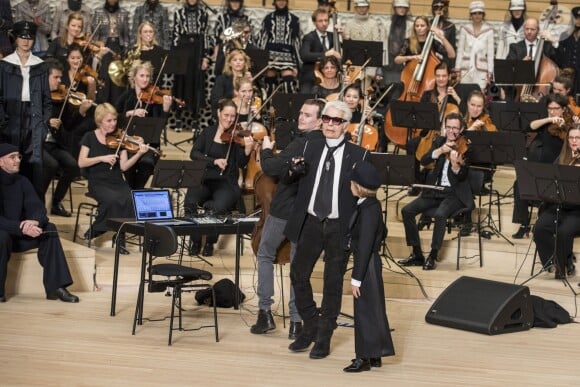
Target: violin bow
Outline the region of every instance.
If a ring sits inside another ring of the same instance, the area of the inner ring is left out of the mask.
[[[229,141],[228,147],[225,158],[226,162],[229,158],[231,151],[235,130],[238,124],[240,115],[241,114],[237,113],[236,118],[232,126],[231,125],[232,134]],[[224,174],[225,169],[220,170],[220,176]],[[243,96],[241,99],[241,104],[243,104],[245,99]]]
[[[102,24],[102,19],[97,25],[94,30],[90,35],[87,41],[87,44],[84,46],[82,51],[84,52],[87,50],[88,46],[93,39],[96,33]]]
[[[350,84],[347,85],[342,82],[342,87],[339,93],[338,99],[342,101],[344,97],[344,92],[345,90]],[[359,72],[356,74],[355,75],[355,79],[369,63],[371,59],[372,58],[368,58],[363,64],[360,68]],[[343,76],[347,76],[345,73]],[[349,67],[352,66],[354,65],[350,65]],[[354,83],[354,81],[351,83]]]
[[[169,55],[165,55],[163,61],[156,78],[152,86],[152,92],[147,102],[147,106],[149,106],[149,105],[153,99],[153,92],[157,86],[158,83],[162,74],[164,67],[165,67],[168,56]],[[138,99],[138,103],[141,100],[141,96],[143,92],[142,90]]]
[[[273,97],[280,89],[283,85],[284,84],[279,84],[274,90],[270,96],[263,101],[261,107],[257,110],[256,114],[252,114],[251,109],[250,110],[248,121],[248,124],[250,124],[258,113],[260,113],[267,104],[271,101]]]
[[[74,84],[76,75],[78,72],[80,68],[80,66],[76,66],[78,67],[74,70],[72,80],[71,78],[70,83],[66,91],[65,98],[61,107],[58,117],[59,120],[61,120],[65,108],[68,101],[69,96]],[[62,126],[62,121],[61,124]]]

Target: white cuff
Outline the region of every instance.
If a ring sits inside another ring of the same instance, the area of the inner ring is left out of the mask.
[[[357,279],[352,278],[351,281],[351,285],[353,286],[360,287],[361,285],[361,281],[355,280]]]

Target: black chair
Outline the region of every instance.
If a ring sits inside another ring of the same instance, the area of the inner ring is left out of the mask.
[[[76,241],[79,225],[79,219],[82,210],[86,210],[85,215],[89,216],[89,235],[92,235],[93,233],[92,227],[94,219],[95,219],[98,213],[98,204],[94,202],[81,202],[78,206],[76,217],[75,226],[73,236],[73,242],[77,242]],[[87,191],[84,195],[88,198],[95,200]],[[92,239],[88,239],[88,247],[92,247],[91,246]]]
[[[152,223],[145,223],[144,242],[142,257],[141,277],[134,318],[132,334],[135,335],[136,325],[142,325],[145,283],[148,283],[148,292],[161,292],[172,287],[172,301],[169,332],[168,345],[172,345],[172,338],[173,330],[186,331],[210,327],[214,327],[215,331],[216,342],[219,342],[217,313],[214,289],[209,283],[191,284],[195,281],[207,281],[213,279],[210,272],[178,264],[170,263],[154,264],[154,258],[159,257],[165,257],[175,254],[178,248],[178,241],[174,230],[168,226],[157,225]],[[214,325],[202,326],[195,329],[184,329],[182,323],[182,290],[191,291],[196,289],[211,289],[214,320]],[[178,308],[179,327],[174,329],[175,307]],[[163,279],[157,279],[153,277],[166,277]]]
[[[468,207],[463,207],[452,214],[447,220],[447,232],[451,234],[451,229],[457,226],[458,228],[458,232],[456,238],[458,242],[457,247],[457,257],[456,270],[459,270],[459,266],[461,247],[461,242],[462,238],[461,231],[461,225],[456,223],[455,219],[460,218],[471,213],[476,208]],[[482,171],[471,169],[467,177],[474,197],[480,193],[484,183],[484,175]],[[481,207],[477,208],[478,217],[476,225],[476,229],[478,238],[479,258],[480,268],[483,264],[482,257],[482,244],[480,228],[481,228]],[[432,208],[423,213],[420,219],[428,218],[433,219],[437,208]]]

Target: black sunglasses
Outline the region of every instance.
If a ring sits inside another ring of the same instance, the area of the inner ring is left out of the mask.
[[[333,117],[326,115],[322,115],[322,117],[321,118],[323,123],[327,123],[332,122],[332,124],[337,125],[343,124],[344,123],[348,121],[340,117]]]

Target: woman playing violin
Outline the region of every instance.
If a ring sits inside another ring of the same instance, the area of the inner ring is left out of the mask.
[[[362,91],[360,86],[360,82],[356,82],[345,87],[343,101],[348,105],[352,112],[351,123],[360,123],[363,115],[362,106],[364,95]],[[370,106],[366,104],[364,113],[367,115],[370,113]],[[372,125],[372,116],[367,122]]]
[[[313,87],[312,91],[317,98],[326,98],[333,94],[336,96],[330,99],[335,99],[339,92],[342,90],[343,84],[341,80],[340,72],[341,66],[339,61],[336,57],[329,55],[321,59],[318,65],[318,70],[321,75],[320,83]],[[344,82],[349,82],[349,77],[344,77]]]
[[[224,98],[233,98],[237,79],[244,77],[250,78],[252,77],[249,71],[250,65],[250,59],[244,51],[240,49],[233,49],[226,57],[223,73],[216,77],[216,81],[211,93],[211,104],[214,115],[217,109],[218,102]]]
[[[123,126],[129,120],[131,116],[138,117],[159,117],[167,119],[173,102],[172,96],[168,95],[164,95],[160,97],[162,104],[156,104],[150,100],[152,96],[146,95],[148,91],[152,89],[151,78],[153,72],[153,68],[150,62],[144,62],[140,60],[135,60],[132,65],[127,76],[131,87],[121,94],[116,103],[116,108],[122,118]],[[133,168],[131,168],[124,173],[128,184],[133,189],[140,189],[144,188],[149,178],[152,174],[158,158],[153,152],[149,152],[140,159]],[[155,141],[150,145],[157,148],[160,146],[160,141]]]
[[[447,40],[442,30],[438,28],[430,28],[429,20],[424,16],[418,16],[415,20],[413,29],[409,38],[405,39],[399,55],[394,58],[394,62],[397,64],[403,64],[413,59],[421,60],[421,53],[430,29],[433,33],[442,43],[437,40],[433,40],[432,50],[443,58],[454,59],[456,54],[452,44]]]
[[[110,218],[129,218],[134,217],[134,213],[131,198],[131,189],[124,178],[122,172],[129,169],[144,155],[148,152],[148,145],[140,144],[137,152],[133,155],[129,155],[126,149],[117,150],[108,146],[107,136],[117,131],[117,112],[111,104],[105,103],[98,106],[95,110],[95,122],[97,126],[96,130],[86,133],[81,142],[81,149],[78,160],[79,167],[83,169],[83,174],[88,178],[88,190],[98,203],[98,214],[92,226],[93,233],[85,232],[85,238],[94,238],[108,231],[106,220]]]
[[[557,204],[544,203],[540,212],[534,228],[533,236],[542,265],[547,268],[551,264],[555,264],[556,269],[555,274],[555,279],[561,279],[567,276],[573,276],[575,273],[574,256],[573,252],[574,238],[580,234],[580,206],[564,205],[557,215]],[[558,161],[559,165],[580,166],[580,124],[576,125],[568,131],[566,142],[563,146]],[[557,231],[557,245],[555,245],[554,235]],[[555,256],[550,263],[550,259],[554,256],[555,251]]]
[[[467,99],[467,113],[465,118],[467,125],[467,131],[497,131],[497,127],[492,122],[489,114],[485,110],[485,104],[484,106],[485,96],[480,90],[474,90],[469,95]]]
[[[237,108],[233,100],[225,99],[218,103],[218,124],[207,128],[202,131],[192,148],[190,155],[191,160],[203,160],[207,162],[207,167],[203,183],[198,187],[189,187],[185,200],[186,213],[192,215],[196,213],[198,208],[202,207],[206,211],[218,215],[223,215],[233,208],[242,195],[238,185],[239,169],[244,167],[247,163],[254,143],[251,136],[240,138],[242,145],[232,144],[233,137],[232,133],[237,115]],[[206,239],[206,243],[203,250],[203,256],[213,255],[213,245],[217,240],[218,234],[209,234]],[[201,247],[201,237],[192,237],[191,253],[198,254]],[[229,134],[230,142],[226,141]]]
[[[246,123],[251,115],[255,119],[260,119],[261,115],[259,110],[261,106],[261,98],[255,94],[253,83],[251,78],[243,77],[236,80],[233,102],[238,106],[238,123]]]
[[[85,65],[81,47],[78,44],[74,43],[68,47],[66,59],[65,68],[62,81],[67,88],[72,85],[71,90],[84,93],[88,99],[95,100],[97,87],[96,80],[93,76],[86,74],[83,69]]]
[[[563,117],[568,105],[568,98],[562,95],[549,94],[546,99],[546,104],[549,115],[545,118],[541,118],[530,122],[530,130],[537,133],[534,139],[528,147],[527,154],[527,160],[544,163],[553,163],[559,155],[563,142],[566,138],[566,134],[569,128]],[[530,227],[529,223],[530,219],[528,208],[529,203],[519,197],[519,190],[516,181],[514,184],[514,205],[513,209],[512,222],[521,224],[518,231],[511,237],[515,239],[521,239],[525,236],[529,235]]]

